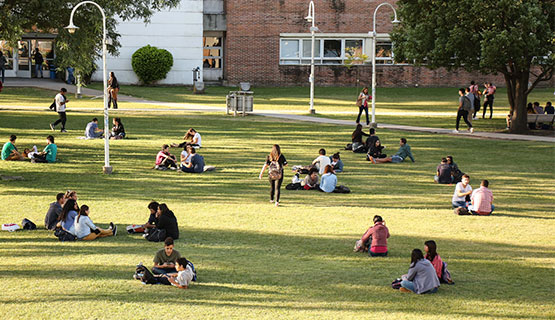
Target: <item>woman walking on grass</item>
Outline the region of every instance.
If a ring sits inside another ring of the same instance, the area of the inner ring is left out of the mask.
[[[269,180],[271,188],[270,193],[270,203],[274,203],[274,197],[275,199],[275,207],[279,206],[280,194],[280,188],[283,181],[283,174],[284,168],[287,164],[287,160],[281,153],[279,144],[273,145],[271,153],[267,156],[266,161],[259,175],[259,179],[262,179],[263,174],[267,167],[269,168],[268,173]]]

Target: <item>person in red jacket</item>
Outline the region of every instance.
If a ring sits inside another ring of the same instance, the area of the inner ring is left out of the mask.
[[[447,269],[447,263],[443,262],[441,258],[437,252],[437,246],[435,240],[429,240],[424,243],[425,245],[425,251],[426,253],[425,258],[431,262],[436,272],[436,274],[441,283],[455,284],[451,278],[451,274]]]
[[[374,225],[367,230],[360,240],[357,241],[354,250],[356,252],[368,251],[369,255],[373,257],[380,256],[387,256],[388,250],[387,244],[387,240],[390,236],[388,229],[385,225],[385,221],[383,220],[381,216],[377,215],[373,219]]]

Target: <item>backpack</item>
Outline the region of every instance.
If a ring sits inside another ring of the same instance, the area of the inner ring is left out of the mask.
[[[398,278],[394,280],[391,285],[393,289],[399,290],[401,288],[401,284],[402,280]]]
[[[53,111],[56,111],[56,101],[55,98],[53,102],[49,107],[49,109]]]
[[[191,261],[187,260],[187,265],[190,266],[193,272],[193,277],[192,281],[196,282],[197,280],[197,273],[193,264]]]
[[[30,219],[24,218],[22,221],[22,229],[25,230],[36,230],[37,228],[36,224],[29,220]]]
[[[139,280],[143,283],[146,284],[157,284],[158,282],[155,278],[155,276],[146,267],[141,264],[143,263],[139,263],[139,265],[137,265],[135,273],[133,277],[134,279]]]
[[[271,161],[269,166],[269,170],[268,175],[271,180],[278,180],[282,178],[281,166],[280,165],[278,161]]]
[[[166,231],[165,229],[161,229],[155,228],[156,229],[152,229],[147,235],[146,238],[148,241],[155,242],[160,242],[165,240],[166,236]]]
[[[471,103],[470,99],[466,96],[463,96],[463,100],[462,109],[466,111],[470,111],[471,109]]]
[[[59,241],[65,242],[66,241],[76,241],[77,239],[78,238],[74,235],[66,231],[59,227],[58,226],[55,230],[54,234],[57,238],[58,236]]]

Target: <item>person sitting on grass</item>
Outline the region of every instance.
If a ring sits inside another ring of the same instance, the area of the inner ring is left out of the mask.
[[[162,147],[161,151],[159,151],[156,157],[156,160],[154,169],[163,170],[167,170],[168,168],[172,170],[177,170],[177,166],[176,162],[177,160],[175,156],[169,153],[169,147],[166,143]]]
[[[288,184],[286,187],[287,190],[303,190],[301,189],[308,190],[317,189],[319,180],[318,169],[313,167],[309,169],[308,173],[305,178],[301,180],[299,171],[296,172],[292,180],[292,183]]]
[[[443,262],[441,258],[437,252],[437,247],[436,242],[432,240],[429,240],[424,243],[425,245],[425,251],[426,253],[425,258],[430,261],[434,268],[436,272],[437,276],[441,283],[455,284],[452,279],[450,273],[447,269],[447,264]]]
[[[58,219],[57,227],[60,227],[67,232],[73,235],[76,235],[75,230],[75,225],[74,223],[75,219],[78,215],[79,207],[76,201],[72,199],[68,199],[65,203],[63,207],[62,211]]]
[[[2,150],[1,154],[1,158],[2,160],[11,161],[24,160],[25,158],[17,149],[15,145],[15,140],[16,142],[17,136],[15,135],[11,135],[9,141],[4,144]]]
[[[367,151],[362,141],[363,137],[364,136],[368,136],[368,134],[364,133],[362,129],[363,128],[361,124],[357,124],[356,128],[355,129],[352,134],[352,143],[351,150],[356,153],[362,153]]]
[[[324,169],[324,173],[321,177],[321,181],[319,187],[318,185],[318,190],[327,193],[350,193],[350,189],[342,185],[338,186],[337,183],[337,177],[331,165],[327,165]]]
[[[89,213],[90,211],[88,205],[82,205],[79,211],[79,213],[75,220],[75,235],[78,239],[85,240],[93,240],[99,238],[117,235],[117,226],[110,222],[110,229],[103,229],[96,227],[92,221],[89,217]]]
[[[385,147],[381,145],[381,141],[379,139],[375,140],[374,139],[374,144],[370,147],[367,154],[367,158],[366,160],[370,162],[371,158],[376,159],[382,159],[387,157],[387,155],[383,153],[382,152]]]
[[[169,209],[165,203],[163,203],[158,206],[158,211],[157,213],[158,217],[158,221],[157,228],[166,230],[166,236],[171,238],[175,240],[179,238],[179,232],[178,223],[176,218],[173,212]]]
[[[330,157],[331,162],[330,164],[334,170],[335,173],[339,173],[344,171],[343,170],[344,165],[341,159],[340,158],[340,154],[341,153],[337,152]]]
[[[171,147],[177,147],[181,148],[187,146],[185,145],[190,144],[195,148],[201,148],[202,144],[202,138],[200,134],[194,128],[190,128],[186,133],[183,138],[183,140],[187,140],[179,144],[173,143],[172,142]]]
[[[467,208],[468,206],[468,201],[470,201],[470,196],[472,192],[472,188],[469,182],[469,176],[465,173],[462,178],[461,182],[457,183],[452,199],[452,205],[454,209],[460,207]]]
[[[56,161],[57,153],[57,146],[54,142],[54,138],[51,134],[47,138],[47,144],[45,148],[42,152],[39,153],[34,155],[34,157],[31,161],[31,162],[36,163],[53,163]]]
[[[189,149],[187,148],[191,145],[188,143],[186,143],[183,150],[180,155],[180,160],[181,166],[187,162],[191,162],[189,160],[189,158],[191,155],[188,151]]]
[[[145,233],[147,233],[152,229],[156,228],[159,218],[158,211],[159,203],[155,201],[151,201],[147,206],[150,212],[149,218],[147,222],[143,226],[145,230]]]
[[[322,149],[319,150],[319,156],[315,159],[313,161],[311,165],[308,169],[312,167],[314,167],[318,169],[321,176],[324,172],[325,167],[331,163],[330,157],[326,156],[326,150],[322,148]]]
[[[195,149],[193,145],[189,144],[187,147],[187,150],[188,156],[186,160],[181,166],[181,170],[182,172],[191,173],[203,173],[204,171],[204,165],[205,167],[204,159],[201,155],[197,154]]]
[[[113,117],[113,125],[112,129],[110,133],[110,139],[114,140],[121,139],[125,138],[125,130],[122,122],[120,118],[119,117],[115,117],[114,119]]]
[[[451,184],[453,181],[453,175],[452,168],[448,163],[448,162],[447,158],[441,158],[441,163],[437,166],[436,171],[436,175],[434,176],[434,180],[436,183],[443,184]]]
[[[382,256],[387,256],[388,253],[387,240],[390,236],[388,229],[385,225],[385,222],[381,216],[375,215],[373,219],[374,225],[367,230],[360,240],[356,242],[354,250],[356,252],[364,252],[368,251],[369,255],[373,257]]]
[[[411,264],[408,271],[408,274],[402,276],[401,286],[400,291],[409,293],[412,292],[419,294],[434,293],[438,290],[440,283],[435,270],[431,262],[425,258],[421,250],[419,249],[413,249],[411,256]]]
[[[172,237],[167,237],[164,242],[164,248],[157,251],[153,260],[154,264],[152,271],[155,274],[164,274],[177,273],[175,263],[177,259],[181,258],[180,253],[176,250],[174,250],[174,241]]]
[[[56,224],[58,220],[58,218],[62,211],[65,201],[64,197],[64,193],[58,193],[56,197],[56,201],[50,204],[50,205],[45,217],[45,228],[49,230],[53,230],[56,228]]]
[[[375,164],[378,163],[388,163],[386,162],[398,163],[402,162],[408,157],[410,158],[412,162],[416,162],[412,154],[410,146],[407,144],[407,140],[405,138],[401,138],[400,141],[400,147],[397,153],[391,157],[381,158],[377,159],[372,157],[370,157],[370,161]]]
[[[380,140],[378,136],[376,135],[375,134],[375,130],[374,128],[370,128],[369,131],[369,135],[367,139],[366,140],[365,145],[367,150],[370,150],[371,147],[375,145],[376,140]]]
[[[493,204],[493,196],[492,192],[489,188],[489,180],[482,180],[480,187],[472,192],[471,199],[471,205],[467,208],[472,214],[477,215],[490,215],[494,211],[495,207]]]
[[[454,162],[453,157],[454,156],[449,155],[446,157],[447,161],[447,162],[451,168],[452,173],[453,177],[453,182],[456,183],[460,182],[464,173],[459,169],[458,165]]]
[[[103,130],[98,128],[98,120],[96,117],[92,119],[92,121],[87,124],[85,131],[85,137],[88,139],[92,139],[101,138],[103,135]]]
[[[181,257],[176,260],[175,264],[175,268],[177,271],[177,273],[171,274],[162,274],[157,276],[153,276],[154,284],[172,285],[181,289],[187,289],[192,281],[194,281],[195,273],[188,260],[183,257]]]

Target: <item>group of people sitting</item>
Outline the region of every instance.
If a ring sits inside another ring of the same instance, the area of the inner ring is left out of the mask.
[[[489,215],[494,211],[495,207],[493,204],[493,196],[492,192],[489,188],[489,180],[481,180],[480,188],[473,190],[470,184],[470,175],[464,174],[461,181],[456,184],[455,190],[452,199],[452,205],[456,213],[460,215],[468,214],[479,215]]]
[[[425,257],[420,249],[414,249],[411,255],[411,264],[408,273],[399,279],[400,292],[413,292],[418,294],[431,293],[436,293],[441,283],[454,284],[447,268],[447,264],[442,261],[437,251],[437,246],[434,240],[425,241]],[[373,224],[363,235],[360,240],[357,240],[354,247],[354,252],[368,252],[369,256],[374,257],[384,257],[388,255],[388,240],[390,234],[385,222],[381,216],[375,215],[373,219]]]
[[[527,114],[555,114],[555,109],[550,101],[547,101],[545,107],[546,108],[541,107],[539,102],[528,103],[527,108]],[[547,130],[552,129],[552,123],[537,123],[531,122],[533,123],[529,123],[529,129],[533,130],[536,129],[542,129]],[[510,115],[507,116],[507,127],[511,126],[510,125]]]
[[[294,166],[293,169],[295,173],[291,183],[286,186],[286,189],[291,190],[317,190],[328,193],[348,193],[350,192],[349,188],[338,184],[336,173],[339,173],[343,171],[344,164],[340,158],[340,152],[336,153],[331,156],[326,156],[326,150],[322,148],[319,151],[319,156],[308,166]],[[304,179],[299,178],[301,174],[307,174]]]
[[[85,130],[85,139],[91,139],[102,138],[104,135],[104,131],[98,127],[98,120],[95,116],[92,121],[87,124]],[[126,135],[124,127],[120,117],[114,117],[113,120],[113,126],[111,132],[108,133],[110,139],[114,140],[123,139]]]
[[[116,236],[118,227],[111,222],[108,229],[99,228],[95,225],[90,217],[90,208],[86,205],[79,206],[77,202],[77,192],[69,190],[65,193],[58,193],[55,202],[51,203],[45,217],[45,228],[51,230],[60,229],[80,240],[93,240],[97,238],[112,236]]]
[[[382,150],[386,148],[382,144],[379,138],[375,133],[375,128],[369,128],[369,134],[363,133],[362,125],[358,124],[352,134],[352,143],[347,145],[345,149],[347,150],[351,150],[356,153],[366,153],[366,159],[374,164],[391,162],[394,163],[399,163],[404,161],[407,157],[411,159],[412,162],[416,162],[412,154],[411,149],[405,138],[400,138],[400,149],[392,156],[388,157]],[[363,144],[363,136],[367,136],[365,141]]]
[[[453,160],[452,156],[448,155],[447,157],[441,159],[441,163],[437,166],[436,170],[436,174],[434,177],[434,182],[441,184],[449,184],[456,183],[460,182],[462,177],[464,174],[458,167],[458,166]]]
[[[47,136],[46,141],[46,146],[42,152],[38,152],[37,146],[33,146],[33,149],[25,148],[23,152],[19,151],[16,146],[17,135],[11,135],[8,142],[6,142],[3,146],[1,154],[1,159],[7,161],[21,161],[30,159],[32,163],[52,163],[56,161],[57,153],[57,146],[54,142],[54,137],[51,135]]]
[[[200,134],[195,129],[190,128],[183,138],[185,141],[179,144],[175,143],[163,145],[161,150],[157,153],[154,169],[161,170],[177,170],[188,173],[201,173],[205,171],[205,166],[204,157],[196,153],[197,149],[201,148],[202,144],[202,139]],[[170,145],[171,147],[184,148],[180,155],[180,161],[177,160],[177,157],[169,152]]]

